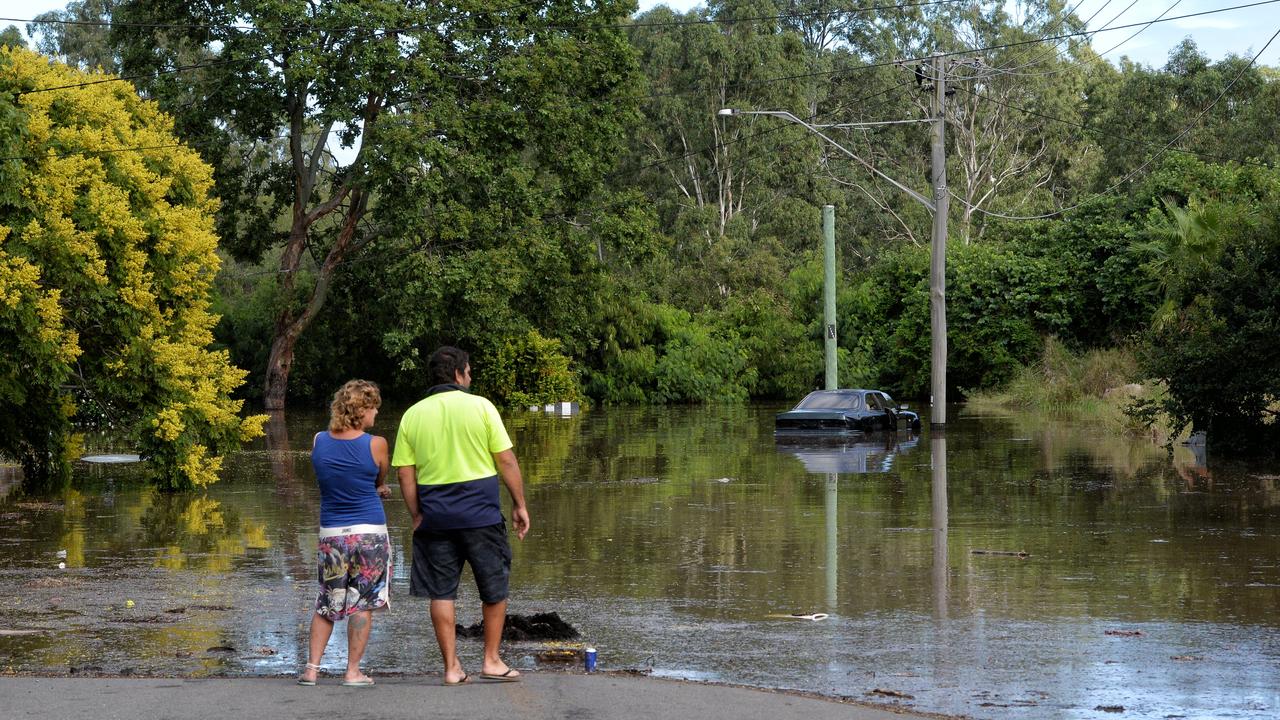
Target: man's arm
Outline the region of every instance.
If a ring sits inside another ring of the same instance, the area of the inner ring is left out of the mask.
[[[401,466],[397,470],[397,475],[403,499],[412,521],[412,528],[416,531],[422,519],[418,501],[418,489],[415,466]]]
[[[530,521],[524,497],[522,476],[517,459],[512,448],[493,454],[499,474],[510,495],[513,505],[511,514],[512,524],[518,538],[522,541],[529,529]]]

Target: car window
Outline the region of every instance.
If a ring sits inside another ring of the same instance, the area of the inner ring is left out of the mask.
[[[884,403],[886,408],[893,409],[897,409],[897,404],[891,397],[884,393],[881,393],[882,397]]]
[[[824,392],[814,392],[802,399],[795,409],[828,409],[855,410],[860,408],[861,404],[859,396],[855,394]]]
[[[868,408],[872,410],[879,410],[883,409],[877,392],[871,392],[866,394],[866,400]]]

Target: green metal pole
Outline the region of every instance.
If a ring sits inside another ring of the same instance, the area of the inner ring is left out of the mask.
[[[825,510],[826,530],[826,606],[828,614],[835,614],[838,610],[838,559],[839,537],[838,514],[838,474],[830,473],[826,477]]]
[[[838,388],[837,355],[836,286],[836,270],[834,219],[834,205],[823,205],[824,254],[824,337],[825,389],[832,390]]]

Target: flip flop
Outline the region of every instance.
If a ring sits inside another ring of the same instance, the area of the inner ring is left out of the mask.
[[[348,687],[369,687],[375,685],[374,679],[367,677],[356,680],[344,680],[341,685]]]
[[[522,676],[518,675],[512,675],[511,673],[515,672],[514,668],[510,668],[502,674],[480,673],[480,679],[496,682],[519,682]]]
[[[460,680],[451,682],[447,680],[443,682],[443,685],[448,686],[459,686],[470,683],[472,678],[467,674],[465,672]]]
[[[304,686],[315,686],[317,683],[315,679],[309,680],[299,676],[296,682],[297,685]],[[321,668],[319,665],[308,663],[307,662],[304,669],[315,671],[317,680],[319,676],[318,674]]]

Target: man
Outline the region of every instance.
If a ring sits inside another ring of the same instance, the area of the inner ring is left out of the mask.
[[[430,615],[445,666],[444,685],[460,685],[471,681],[456,655],[455,600],[463,563],[470,564],[483,605],[484,655],[480,678],[507,682],[519,680],[520,673],[506,665],[498,654],[506,614],[511,553],[499,498],[499,477],[512,499],[511,521],[517,537],[522,540],[530,527],[521,474],[510,440],[496,408],[487,399],[467,393],[472,379],[468,353],[448,345],[433,352],[427,367],[433,384],[425,398],[410,408],[401,419],[391,464],[398,468],[398,480],[414,526],[411,595],[430,597]]]

